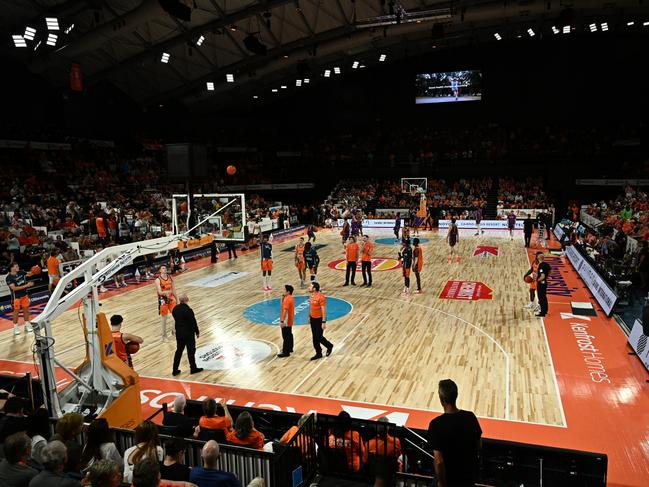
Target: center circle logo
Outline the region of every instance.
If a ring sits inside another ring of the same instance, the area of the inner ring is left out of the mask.
[[[243,313],[244,318],[254,323],[279,326],[280,320],[280,316],[281,298],[273,298],[259,302],[247,307]],[[326,307],[327,321],[332,321],[343,317],[349,314],[353,309],[352,305],[348,301],[338,298],[326,296]],[[309,296],[294,296],[295,306],[294,325],[305,325],[309,324]]]
[[[255,340],[237,340],[227,342],[211,344],[197,348],[195,356],[197,367],[215,371],[235,369],[255,364],[261,362],[271,355],[272,349],[267,343]]]
[[[380,257],[378,258],[372,258],[372,262],[371,267],[372,271],[378,272],[392,270],[402,267],[398,260],[391,258],[386,258]],[[345,271],[346,269],[347,261],[344,259],[339,259],[328,263],[329,268],[341,271]],[[361,272],[361,263],[359,260],[357,263],[357,271]]]
[[[397,240],[396,239],[391,237],[386,237],[388,238],[379,238],[375,240],[376,245],[377,244],[386,245],[394,245],[399,244],[401,243],[401,239]],[[414,236],[411,235],[410,237],[411,243],[414,238],[419,238],[420,244],[425,244],[429,242],[429,239],[425,238],[421,238]]]

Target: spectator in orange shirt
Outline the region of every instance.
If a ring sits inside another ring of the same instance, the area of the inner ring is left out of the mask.
[[[47,269],[49,282],[48,286],[48,290],[51,294],[53,286],[57,284],[60,279],[60,272],[59,268],[60,262],[57,257],[58,251],[56,250],[52,250],[49,257],[47,261]]]
[[[388,426],[389,420],[385,417],[380,417],[377,422],[383,423],[378,431],[376,436],[368,441],[368,451],[371,468],[377,479],[382,481],[387,485],[393,485],[396,471],[401,471],[401,449],[400,440],[388,432]]]
[[[239,446],[243,446],[259,450],[263,450],[264,444],[264,435],[255,429],[252,416],[246,410],[237,417],[234,430],[228,433],[226,437],[228,442]]]
[[[287,445],[299,430],[300,427],[306,422],[309,417],[309,414],[305,414],[300,417],[296,426],[290,427],[288,431],[282,436],[278,442],[282,445]]]
[[[360,435],[360,433],[351,429],[351,417],[345,410],[339,413],[335,426],[329,434],[327,442],[329,449],[344,450],[348,467],[350,472],[358,472],[367,461],[368,455],[366,446]]]
[[[350,275],[351,277],[351,285],[355,286],[355,276],[357,268],[357,264],[359,251],[359,247],[354,236],[351,236],[347,241],[346,248],[345,246],[347,264],[346,269],[346,277],[345,282],[343,286],[348,286],[350,283]]]
[[[282,353],[276,355],[281,358],[289,357],[293,350],[293,345],[294,343],[292,329],[294,322],[295,305],[293,295],[294,288],[290,285],[285,285],[285,293],[284,293],[281,301],[280,324],[283,341],[282,349]]]
[[[232,418],[226,403],[222,400],[219,404],[212,398],[208,398],[203,401],[202,406],[204,414],[199,420],[199,425],[195,428],[194,433],[195,439],[199,436],[201,427],[202,428],[213,430],[222,430],[227,435],[232,429]]]

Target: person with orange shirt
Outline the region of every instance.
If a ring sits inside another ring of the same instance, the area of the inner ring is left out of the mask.
[[[358,472],[367,461],[368,457],[367,448],[359,432],[351,430],[351,416],[345,411],[341,411],[338,416],[335,424],[327,438],[327,445],[329,449],[336,450],[343,450],[347,461],[347,465],[350,472]]]
[[[49,280],[48,287],[48,292],[52,293],[52,288],[57,284],[60,279],[60,268],[59,270],[60,262],[57,257],[58,251],[56,250],[51,250],[50,256],[47,260],[47,264],[48,280]]]
[[[167,333],[166,324],[168,317],[172,312],[177,302],[177,295],[173,281],[171,276],[168,274],[167,267],[163,265],[159,270],[159,275],[156,279],[155,282],[157,290],[159,314],[161,318],[161,324],[162,340],[164,341],[167,337]]]
[[[537,275],[539,262],[536,256],[530,268],[523,277],[531,276],[531,280],[529,283],[529,292],[530,302],[524,306],[524,309],[531,309],[537,311],[540,309],[535,302],[535,297],[537,286]]]
[[[314,281],[309,288],[310,295],[310,309],[309,314],[313,345],[316,353],[310,360],[316,360],[323,357],[322,352],[321,345],[325,346],[327,350],[326,355],[330,356],[333,349],[333,344],[324,337],[324,331],[326,328],[326,297],[320,291],[320,284]]]
[[[364,235],[362,240],[361,261],[361,266],[362,272],[363,282],[362,286],[372,287],[372,276],[371,272],[372,262],[372,257],[374,249],[374,244],[370,240],[369,235]]]
[[[299,419],[296,426],[293,426],[289,428],[280,439],[278,443],[282,445],[287,445],[299,430],[299,429],[309,418],[310,414],[303,414]]]
[[[300,280],[300,287],[303,288],[307,285],[305,284],[306,274],[306,265],[304,255],[305,246],[303,237],[300,237],[299,241],[295,248],[295,265],[298,271],[299,276]]]
[[[412,264],[412,269],[414,273],[416,278],[417,288],[417,293],[420,294],[422,293],[420,277],[420,274],[423,267],[423,249],[419,246],[420,240],[417,238],[413,238],[413,246],[414,246],[412,254],[413,261]]]
[[[134,342],[139,344],[143,344],[143,339],[137,335],[121,332],[121,328],[123,323],[123,317],[120,315],[113,315],[110,319],[111,333],[113,340],[113,344],[116,356],[133,369],[133,365],[131,356],[126,349],[126,344],[130,342]]]
[[[259,450],[263,450],[264,446],[264,435],[255,429],[252,416],[246,411],[240,413],[235,422],[235,429],[227,434],[226,438],[229,443],[239,446],[242,446],[252,448]]]
[[[223,401],[218,403],[212,398],[207,398],[202,402],[203,416],[200,417],[198,426],[194,430],[194,438],[198,438],[201,430],[200,428],[212,430],[222,430],[226,436],[232,429],[232,417],[228,409],[227,404]]]
[[[281,301],[280,324],[283,341],[282,352],[276,356],[282,358],[289,357],[293,350],[293,346],[294,342],[293,338],[292,329],[294,322],[295,305],[293,295],[294,288],[290,285],[285,285],[285,293],[284,293]]]
[[[350,283],[350,275],[351,277],[351,285],[355,287],[355,276],[357,268],[358,257],[359,251],[359,247],[354,236],[350,236],[347,243],[345,247],[347,265],[346,266],[346,275],[345,282],[342,286],[348,286]]]
[[[381,428],[377,430],[377,435],[369,440],[367,445],[368,457],[371,466],[371,470],[377,479],[382,479],[385,485],[393,485],[394,481],[395,473],[402,470],[402,456],[400,440],[389,433],[388,426],[389,420],[385,417],[381,417],[377,421],[386,425],[384,426],[380,424]]]

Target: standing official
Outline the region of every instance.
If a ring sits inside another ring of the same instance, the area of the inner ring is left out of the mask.
[[[531,213],[530,215],[528,212],[527,217],[524,221],[524,233],[525,247],[528,248],[530,247],[531,237],[533,233],[534,226],[534,222],[531,217]]]
[[[294,340],[293,339],[292,328],[294,324],[294,319],[295,307],[293,295],[294,288],[290,285],[285,285],[285,293],[284,293],[281,301],[280,324],[283,341],[282,349],[282,353],[276,355],[281,358],[288,357],[293,351]]]
[[[313,341],[313,345],[316,353],[310,360],[316,360],[323,357],[322,352],[321,345],[325,346],[327,350],[326,355],[331,355],[333,348],[333,344],[324,337],[324,331],[326,328],[326,297],[320,291],[320,284],[313,281],[309,289],[311,294],[310,299],[310,311],[309,315]]]
[[[372,260],[374,245],[370,240],[368,235],[363,235],[363,241],[361,257],[361,265],[363,280],[362,286],[372,287],[372,275],[371,271],[372,265]]]
[[[190,373],[195,374],[204,370],[196,366],[195,359],[195,353],[196,345],[195,340],[200,334],[195,316],[193,311],[187,304],[189,300],[187,294],[182,294],[179,299],[180,303],[173,308],[172,315],[175,321],[175,331],[177,348],[174,356],[172,373],[175,377],[180,374],[179,365],[184,349],[187,348],[187,354],[190,365]]]
[[[544,262],[544,254],[541,252],[537,252],[536,256],[538,261],[537,280],[537,288],[538,302],[541,310],[534,316],[540,317],[544,317],[548,312],[547,290],[548,284],[548,278],[551,271],[551,267],[548,263]]]
[[[345,282],[343,286],[348,286],[350,283],[350,276],[351,278],[351,285],[355,287],[355,276],[357,268],[358,255],[359,251],[359,247],[354,236],[350,236],[345,247],[346,259],[346,275]]]

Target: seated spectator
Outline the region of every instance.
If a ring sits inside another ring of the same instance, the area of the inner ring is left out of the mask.
[[[67,449],[68,464],[64,468],[64,472],[73,472],[79,467],[78,463],[81,457],[82,448],[78,438],[83,429],[83,416],[78,413],[71,412],[64,415],[56,422],[55,434],[51,437],[50,441],[57,440],[63,442]]]
[[[173,400],[172,411],[165,411],[163,418],[163,426],[172,426],[177,428],[178,436],[187,437],[191,437],[194,431],[194,424],[193,420],[185,415],[184,413],[186,406],[186,399],[184,395],[180,394]]]
[[[3,410],[5,416],[0,418],[0,443],[3,443],[7,437],[18,432],[25,432],[28,430],[29,424],[28,418],[24,415],[24,405],[25,403],[23,399],[15,396],[11,396],[5,402]]]
[[[308,420],[310,414],[305,414],[300,417],[296,426],[291,426],[287,432],[282,436],[278,442],[283,445],[288,444],[298,431],[301,426]]]
[[[84,471],[88,469],[95,461],[107,459],[122,465],[124,460],[119,453],[114,442],[113,434],[111,433],[108,422],[105,418],[97,418],[90,423],[86,435],[86,442],[83,448],[80,463]]]
[[[474,413],[458,409],[456,403],[458,392],[457,386],[450,378],[439,382],[438,394],[444,413],[431,421],[428,430],[428,439],[434,458],[434,466],[439,486],[458,486],[471,485],[475,482],[478,470],[478,453],[481,447],[481,437],[482,431]]]
[[[79,481],[68,478],[64,475],[64,469],[67,459],[67,449],[62,441],[54,440],[44,447],[41,454],[43,461],[44,470],[31,479],[29,483],[29,487],[81,487]]]
[[[401,449],[400,440],[388,432],[388,426],[389,420],[385,417],[380,417],[377,422],[385,423],[385,427],[380,430],[375,438],[371,438],[368,442],[368,458],[372,472],[378,480],[382,481],[386,485],[393,485],[396,471],[401,471]]]
[[[122,482],[122,476],[121,465],[113,461],[105,459],[94,461],[88,469],[85,480],[85,483],[91,487],[118,487]]]
[[[4,454],[5,458],[0,462],[0,487],[27,487],[31,480],[38,474],[38,470],[28,465],[28,461],[31,451],[31,439],[23,432],[18,432],[7,437],[4,442]]]
[[[199,420],[199,425],[194,432],[194,436],[197,437],[200,432],[200,428],[205,428],[215,430],[221,430],[226,434],[232,430],[232,418],[227,407],[226,403],[222,401],[217,404],[215,400],[211,398],[208,398],[203,401],[202,405],[204,414]]]
[[[262,450],[264,446],[264,435],[255,429],[252,416],[246,410],[245,412],[240,413],[235,423],[235,429],[227,434],[227,441],[232,444]]]
[[[158,429],[156,425],[150,421],[145,421],[136,427],[135,432],[135,445],[126,450],[124,454],[124,482],[129,483],[133,482],[133,469],[135,464],[146,458],[159,462],[163,460],[163,450],[159,445]],[[159,473],[159,467],[157,469]]]
[[[187,405],[187,400],[183,394],[178,394],[174,400],[171,411],[165,411],[162,421],[162,426],[175,426],[178,432],[178,436],[181,436],[187,438],[191,437],[194,432],[194,420],[185,416],[185,408]]]
[[[328,448],[334,450],[344,450],[347,466],[351,472],[358,472],[367,461],[367,448],[359,432],[352,430],[351,421],[351,416],[345,410],[339,413],[336,423],[328,436]]]
[[[217,464],[220,451],[218,443],[213,440],[209,440],[203,447],[201,455],[203,462],[203,467],[194,467],[191,471],[189,481],[195,484],[199,487],[241,487],[240,481],[231,473],[222,471],[217,469]]]
[[[164,459],[160,466],[161,476],[163,479],[171,481],[188,481],[191,469],[186,465],[182,463],[185,455],[185,444],[183,440],[179,438],[172,438],[165,441],[164,445],[165,455]]]
[[[265,487],[266,485],[265,480],[261,477],[257,477],[254,479],[249,483],[248,483],[247,487]]]

